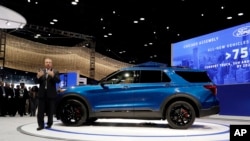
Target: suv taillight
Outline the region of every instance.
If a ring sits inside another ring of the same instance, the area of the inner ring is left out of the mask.
[[[215,95],[217,94],[217,89],[216,85],[204,85],[204,87],[208,89]]]

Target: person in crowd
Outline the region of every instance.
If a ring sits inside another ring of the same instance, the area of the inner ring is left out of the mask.
[[[29,97],[28,91],[27,88],[26,88],[24,83],[20,83],[20,86],[17,86],[19,92],[18,95],[18,112],[21,117],[24,115],[26,115],[25,109],[26,105],[26,101]]]
[[[0,81],[0,116],[6,116],[7,112],[7,108],[6,104],[7,106],[7,102],[8,98],[7,100],[7,95],[5,91],[5,89],[4,82],[2,81]]]
[[[13,96],[10,103],[11,103],[11,112],[10,116],[15,116],[17,112],[18,106],[17,102],[18,104],[18,94],[19,96],[18,92],[19,93],[15,87],[14,83],[11,83],[11,87],[10,85]]]
[[[33,86],[30,90],[30,116],[35,116],[36,114],[36,112],[38,104],[38,87],[37,86]]]
[[[15,91],[16,103],[16,111],[20,116],[21,111],[20,104],[21,103],[20,100],[21,102],[20,98],[21,100],[20,93],[20,85],[16,85]]]
[[[26,102],[25,107],[25,115],[30,114],[31,113],[30,102],[30,98],[31,87],[29,87],[27,88],[28,92],[28,96],[30,96],[27,98],[25,104]]]
[[[6,106],[7,113],[6,114],[10,116],[13,116],[13,111],[14,113],[13,108],[15,107],[13,107],[15,103],[13,103],[14,97],[14,95],[9,82],[6,82],[5,85],[5,91],[7,99],[6,103],[5,107]]]
[[[53,124],[53,119],[55,104],[55,100],[57,93],[56,83],[59,83],[60,81],[59,71],[53,68],[52,59],[50,58],[45,58],[44,61],[44,68],[39,70],[35,79],[34,80],[36,84],[39,84],[38,95],[39,102],[38,103],[38,109],[37,118],[38,126],[37,131],[41,130],[45,128],[51,128],[51,127]],[[48,118],[47,121],[47,126],[45,127],[44,124],[44,119],[45,113]]]

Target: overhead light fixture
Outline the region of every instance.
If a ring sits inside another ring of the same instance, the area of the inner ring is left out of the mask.
[[[71,3],[72,5],[76,5],[79,4],[75,1],[72,1]]]
[[[140,21],[144,21],[146,19],[142,17],[141,16]]]
[[[34,37],[34,38],[38,38],[42,36],[40,34],[36,34]]]
[[[10,26],[11,24],[8,20],[6,23],[7,26]]]
[[[19,27],[19,28],[23,29],[21,28],[24,28],[25,24],[21,23]]]
[[[132,22],[135,23],[135,24],[139,22],[135,20],[135,21]]]
[[[8,19],[4,19],[0,18],[0,28],[6,29],[4,28],[8,29],[15,28],[22,28],[27,24],[25,23],[16,21],[12,21]]]
[[[16,12],[8,8],[4,7],[0,5],[0,13],[6,13],[4,14],[0,14],[0,28],[3,29],[13,29],[20,28],[21,25],[23,27],[25,24],[26,26],[26,20],[23,16]]]
[[[243,13],[238,13],[238,16],[243,16],[245,14]]]

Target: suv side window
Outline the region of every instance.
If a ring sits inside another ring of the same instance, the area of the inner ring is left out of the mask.
[[[122,71],[120,72],[119,72],[108,78],[105,82],[105,84],[112,84],[127,83],[132,83],[134,82],[135,72],[133,71]]]
[[[182,77],[184,79],[189,82],[195,83],[204,82],[211,82],[211,80],[208,75],[207,72],[195,72],[191,71],[193,72],[189,71],[175,71],[175,73]]]
[[[140,77],[140,83],[153,83],[157,82],[155,83],[160,82],[169,82],[172,80],[165,74],[166,73],[160,70],[141,70],[139,76],[140,74],[139,79]]]

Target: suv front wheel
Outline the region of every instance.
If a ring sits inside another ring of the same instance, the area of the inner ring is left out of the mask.
[[[186,129],[190,127],[193,123],[195,120],[196,114],[195,116],[195,111],[192,105],[185,101],[175,101],[177,102],[173,102],[168,108],[167,106],[167,111],[166,116],[169,126],[174,129]]]
[[[79,126],[86,122],[87,116],[87,110],[85,105],[79,101],[77,100],[70,99],[61,104],[59,111],[59,115],[61,119],[62,122],[67,126]]]

